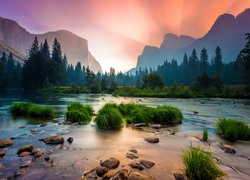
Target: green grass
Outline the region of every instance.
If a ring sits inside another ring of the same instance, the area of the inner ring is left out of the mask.
[[[241,120],[235,119],[230,119],[222,118],[217,122],[216,127],[217,134],[226,139],[230,141],[243,140],[250,140],[250,127],[245,123]]]
[[[178,108],[170,106],[160,106],[151,110],[151,116],[152,120],[154,123],[167,124],[181,124],[182,122],[183,116],[181,112]]]
[[[213,159],[213,158],[210,152],[203,151],[202,149],[193,147],[190,147],[189,149],[184,152],[182,159],[183,159],[184,167],[184,171],[187,177],[191,180],[211,180],[222,179],[223,176],[225,176],[225,173],[221,170],[219,168]]]
[[[77,122],[81,124],[85,124],[90,122],[91,121],[91,117],[94,115],[94,111],[93,108],[88,105],[82,105],[82,104],[78,102],[74,102],[67,106],[67,112],[65,113],[66,119],[66,121],[73,122],[73,123]]]
[[[11,107],[11,111],[12,115],[17,116],[22,116],[34,118],[48,118],[50,119],[55,117],[55,109],[51,107],[44,105],[39,105],[27,102],[22,102],[18,103],[13,103]]]
[[[139,107],[139,105],[135,107],[134,107],[129,114],[129,116],[127,118],[127,123],[143,123],[148,124],[152,122],[152,119],[150,117],[150,112],[152,108],[141,105]]]
[[[208,139],[208,130],[204,130],[203,133],[203,139],[202,137],[203,141],[207,141]]]
[[[107,104],[99,110],[96,118],[95,119],[96,123],[98,127],[98,128],[103,129],[118,129],[122,127],[123,125],[123,119],[122,115],[118,109],[115,104]]]

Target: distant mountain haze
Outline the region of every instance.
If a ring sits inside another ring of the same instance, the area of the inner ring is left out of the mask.
[[[103,72],[99,63],[90,52],[88,48],[88,42],[87,40],[76,35],[71,32],[65,30],[61,30],[52,32],[48,32],[44,34],[33,34],[28,32],[15,21],[0,17],[0,40],[14,52],[15,51],[14,57],[18,57],[16,54],[18,54],[19,58],[27,55],[27,50],[30,48],[36,35],[38,38],[39,42],[44,42],[45,38],[47,39],[51,49],[52,45],[55,38],[56,37],[61,44],[62,52],[66,54],[69,62],[75,64],[79,61],[85,67],[89,66],[92,71],[97,72]],[[1,45],[0,48],[1,51]]]
[[[175,58],[180,64],[182,62],[184,54],[187,53],[189,56],[194,48],[197,50],[198,55],[200,55],[200,52],[203,47],[207,48],[209,61],[214,57],[216,47],[220,45],[221,51],[222,49],[223,62],[230,62],[235,60],[237,56],[240,51],[244,46],[245,42],[245,33],[250,32],[250,9],[246,9],[245,11],[236,16],[236,17],[230,14],[224,14],[219,16],[209,31],[202,37],[198,39],[193,38],[188,36],[178,36],[174,34],[166,34],[162,43],[160,47],[149,46],[145,46],[141,55],[138,56],[136,69],[148,67],[155,68],[166,60],[170,61]]]

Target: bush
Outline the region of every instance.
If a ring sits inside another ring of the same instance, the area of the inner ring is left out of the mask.
[[[203,133],[203,141],[207,141],[208,139],[208,130],[204,130]]]
[[[176,108],[171,106],[160,106],[152,110],[151,111],[152,115],[151,115],[152,120],[154,123],[167,124],[178,124],[182,123],[183,116],[179,109]]]
[[[183,156],[184,170],[187,177],[191,180],[208,180],[223,179],[221,178],[225,175],[223,171],[221,171],[215,163],[211,154],[211,153],[204,151],[201,149],[199,148],[191,147],[186,151],[184,152]]]
[[[11,107],[11,113],[15,116],[22,116],[36,118],[53,118],[55,116],[55,112],[54,108],[47,106],[43,105],[39,105],[27,102],[22,102],[24,103],[14,103]]]
[[[115,105],[116,104],[106,104],[100,111],[99,109],[97,116],[95,120],[97,124],[98,128],[103,129],[117,129],[122,127],[123,125],[123,121],[121,113],[119,111]]]
[[[78,102],[73,102],[68,106],[67,111],[65,114],[66,116],[66,121],[73,122],[77,122],[81,124],[84,123],[89,123],[91,121],[91,117],[94,115],[94,111],[93,108],[88,105],[83,105]]]
[[[217,123],[216,128],[217,134],[226,139],[230,141],[243,140],[250,140],[250,128],[247,124],[240,120],[236,119],[229,119],[221,118],[223,119],[219,119],[219,120]]]

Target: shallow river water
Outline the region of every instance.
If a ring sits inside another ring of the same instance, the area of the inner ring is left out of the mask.
[[[114,97],[110,95],[89,95],[83,94],[66,97],[46,97],[37,95],[25,94],[15,92],[0,92],[0,139],[5,139],[14,137],[13,146],[8,147],[7,155],[0,159],[0,178],[12,177],[19,168],[20,165],[31,157],[20,158],[15,154],[22,145],[31,144],[36,148],[40,148],[45,150],[52,160],[50,163],[46,162],[41,158],[32,161],[31,167],[25,169],[25,172],[17,179],[80,179],[84,171],[94,168],[98,165],[100,161],[110,157],[117,157],[121,162],[119,167],[125,167],[129,169],[128,164],[131,160],[126,158],[126,154],[131,147],[135,147],[139,153],[140,159],[150,160],[156,163],[153,168],[144,170],[143,173],[154,176],[159,179],[173,179],[173,173],[182,171],[182,165],[181,156],[184,150],[191,145],[195,145],[200,146],[212,152],[214,156],[219,158],[220,162],[219,166],[228,174],[226,179],[250,179],[250,146],[249,142],[238,142],[232,145],[237,151],[236,155],[227,154],[218,148],[218,142],[225,142],[215,135],[215,124],[218,118],[225,117],[240,118],[250,124],[250,100],[218,99],[182,99],[150,98],[134,98]],[[131,102],[145,104],[151,106],[170,105],[178,107],[182,112],[184,116],[183,124],[170,128],[177,132],[175,135],[169,135],[168,131],[161,130],[157,132],[146,131],[129,127],[125,127],[117,131],[106,131],[97,129],[93,121],[88,125],[74,126],[61,124],[64,120],[64,113],[68,104],[76,101],[91,105],[96,112],[106,103],[110,102],[121,103]],[[40,122],[24,118],[14,119],[9,112],[9,108],[12,103],[21,101],[32,102],[39,104],[46,104],[55,107],[57,111],[57,116],[44,127],[40,127]],[[49,146],[38,140],[47,136],[56,134],[62,135],[66,139],[73,136],[74,140],[72,144],[65,143],[61,146]],[[193,138],[192,135],[200,135],[204,129],[209,129],[209,137],[212,142],[210,146],[202,143]],[[150,144],[144,141],[144,137],[150,136],[157,136],[161,141],[157,144]],[[37,131],[36,135],[30,132],[31,129]],[[194,114],[195,110],[199,114]]]

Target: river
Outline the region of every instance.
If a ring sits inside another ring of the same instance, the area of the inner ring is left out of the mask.
[[[250,143],[242,141],[231,144],[237,151],[237,155],[226,154],[218,148],[218,142],[225,142],[215,134],[215,125],[218,118],[223,117],[240,118],[250,124],[250,100],[220,99],[178,99],[156,98],[137,98],[115,97],[108,95],[90,95],[84,94],[72,95],[65,97],[44,96],[31,94],[24,94],[18,91],[0,92],[0,139],[4,139],[13,137],[14,144],[8,148],[7,155],[0,159],[0,179],[13,176],[23,162],[27,161],[31,157],[20,158],[15,154],[22,145],[31,144],[36,148],[40,148],[45,150],[52,160],[49,164],[41,158],[32,161],[31,167],[25,169],[25,172],[17,179],[80,179],[84,171],[97,167],[100,161],[110,157],[115,157],[121,160],[121,167],[129,168],[128,164],[131,160],[126,158],[126,153],[132,146],[138,150],[140,158],[152,161],[156,163],[153,168],[144,170],[143,173],[151,175],[159,179],[174,179],[173,174],[182,170],[182,165],[181,156],[184,150],[192,144],[202,147],[210,151],[221,160],[219,165],[228,175],[226,179],[250,179]],[[169,135],[167,131],[161,130],[157,132],[150,132],[130,127],[125,127],[117,131],[109,131],[99,130],[92,121],[89,125],[74,126],[70,125],[63,125],[64,117],[64,113],[68,104],[77,101],[92,106],[96,112],[106,103],[110,102],[119,103],[124,103],[131,102],[143,104],[150,106],[171,105],[180,109],[184,115],[183,124],[173,127],[169,127],[177,133],[174,135]],[[47,126],[41,127],[41,122],[25,118],[14,119],[10,113],[9,108],[12,103],[21,101],[32,102],[39,104],[45,104],[56,108],[57,114],[56,118],[48,122]],[[56,134],[62,135],[66,139],[73,136],[74,140],[72,144],[65,142],[63,146],[49,146],[38,140],[47,136]],[[200,142],[191,137],[194,135],[200,135],[205,128],[209,131],[209,137],[212,142],[210,146]],[[160,138],[159,144],[150,144],[144,141],[144,137],[150,136],[156,136]],[[32,134],[29,130],[35,130],[37,134]]]

